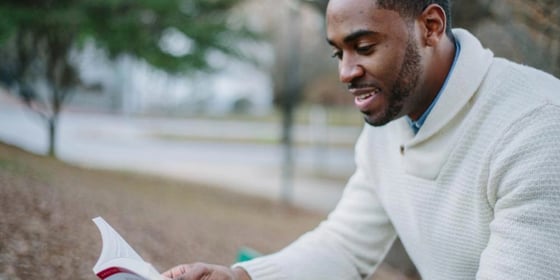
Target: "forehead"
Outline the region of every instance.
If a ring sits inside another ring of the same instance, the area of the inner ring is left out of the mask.
[[[391,35],[395,36],[404,35],[407,33],[405,21],[398,12],[392,10],[382,9],[378,8],[375,0],[330,0],[328,5],[326,14],[327,28],[327,36],[329,41],[337,41],[355,32],[365,30],[374,32],[381,35]]]
[[[354,16],[362,15],[377,7],[375,0],[329,0],[327,7],[327,12],[326,10],[327,18],[334,20],[340,20],[349,16],[351,17]]]

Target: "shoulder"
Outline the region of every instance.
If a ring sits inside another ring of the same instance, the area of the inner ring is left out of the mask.
[[[528,66],[519,64],[500,58],[495,58],[480,91],[480,111],[484,117],[492,126],[487,128],[492,130],[494,135],[500,139],[498,147],[515,147],[515,143],[522,145],[538,142],[542,144],[553,145],[560,142],[560,80],[550,74]],[[545,141],[545,139],[553,139],[556,143]]]
[[[521,101],[528,105],[532,105],[539,106],[543,103],[547,103],[560,105],[560,80],[552,75],[540,70],[526,65],[522,65],[502,58],[494,58],[486,78],[484,82],[489,89],[495,93],[498,97],[514,101]]]
[[[503,137],[506,132],[512,133],[516,128],[521,128],[526,121],[550,122],[557,119],[556,115],[560,115],[560,80],[545,72],[500,58],[495,58],[477,93],[473,99],[472,118],[487,125],[479,124],[478,129],[491,130],[494,136]],[[546,110],[538,112],[545,108]]]

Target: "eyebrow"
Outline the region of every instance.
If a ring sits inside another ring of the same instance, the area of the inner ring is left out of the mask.
[[[344,43],[348,43],[356,40],[361,37],[366,36],[370,36],[380,34],[377,32],[373,31],[364,29],[360,29],[360,30],[355,31],[345,37],[344,37],[343,41]],[[335,43],[327,38],[327,41],[329,45],[335,46]]]

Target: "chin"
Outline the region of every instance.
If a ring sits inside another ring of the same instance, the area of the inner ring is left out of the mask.
[[[364,121],[368,124],[375,127],[383,126],[393,120],[391,119],[380,118],[376,118],[366,115],[364,117]]]
[[[387,124],[392,121],[404,116],[403,109],[401,104],[398,104],[384,108],[381,110],[376,112],[372,111],[360,111],[364,116],[365,122],[370,125],[376,127],[383,126]]]

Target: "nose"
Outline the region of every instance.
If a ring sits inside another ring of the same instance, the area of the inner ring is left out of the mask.
[[[358,63],[351,57],[347,55],[342,58],[339,62],[339,78],[340,82],[345,83],[350,83],[355,79],[364,75],[364,70],[363,66]]]

